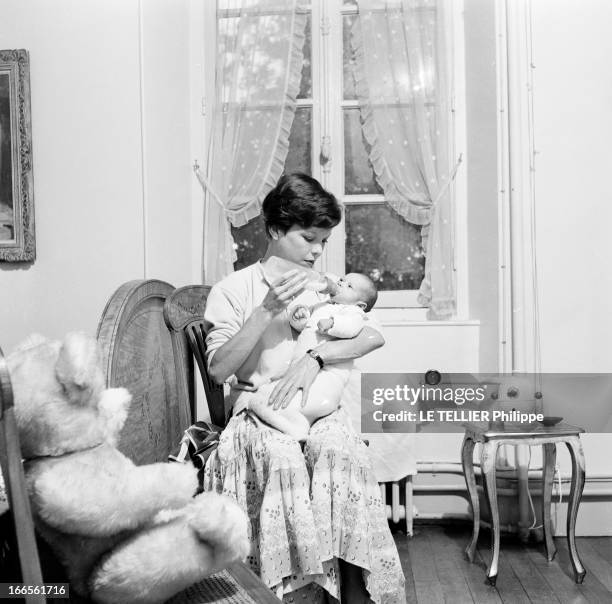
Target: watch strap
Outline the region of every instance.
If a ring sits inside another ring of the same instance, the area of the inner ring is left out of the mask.
[[[305,352],[307,353],[310,357],[316,360],[321,370],[324,366],[324,362],[322,358],[317,352],[317,351],[313,349],[310,349]]]

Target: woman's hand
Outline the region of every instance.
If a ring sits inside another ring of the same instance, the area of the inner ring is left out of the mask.
[[[319,371],[320,367],[317,361],[308,355],[305,355],[290,366],[286,373],[278,382],[271,394],[268,402],[275,410],[286,407],[301,388],[302,394],[301,406],[303,407],[306,403],[311,385]]]
[[[304,285],[308,282],[308,277],[302,272],[296,269],[294,269],[285,273],[272,283],[269,290],[261,304],[262,308],[274,315],[284,310],[290,301],[304,289]]]

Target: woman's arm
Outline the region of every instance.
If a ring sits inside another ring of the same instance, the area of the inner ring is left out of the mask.
[[[287,272],[278,279],[274,281],[260,306],[256,307],[240,329],[214,352],[209,367],[209,375],[214,382],[221,384],[241,367],[259,340],[262,334],[276,315],[285,309],[294,296],[301,292],[308,279],[303,273],[296,270]]]
[[[348,339],[336,339],[323,342],[315,347],[315,349],[326,365],[336,363],[361,357],[384,345],[385,341],[381,333],[369,326],[365,325],[357,335],[356,337]]]
[[[369,326],[365,326],[356,337],[351,339],[342,339],[326,341],[316,346],[315,350],[323,360],[324,364],[328,365],[361,357],[383,345],[385,341],[381,333]],[[302,401],[305,405],[310,387],[320,368],[318,362],[307,354],[294,362],[283,377],[278,382],[270,397],[269,402],[275,409],[286,407],[300,388],[303,390]]]
[[[214,382],[221,384],[238,370],[243,364],[274,317],[274,313],[261,306],[255,308],[240,330],[220,347],[215,352],[210,362],[209,375]]]

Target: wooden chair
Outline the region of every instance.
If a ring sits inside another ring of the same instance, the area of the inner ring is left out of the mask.
[[[170,453],[175,450],[185,428],[191,424],[192,417],[186,400],[178,395],[174,360],[170,336],[163,320],[163,307],[168,296],[174,291],[174,287],[165,282],[157,280],[138,280],[128,282],[119,287],[107,303],[99,323],[97,334],[106,375],[107,387],[126,387],[133,396],[126,423],[119,438],[118,448],[138,465],[167,460]]]
[[[10,513],[12,517],[15,531],[22,582],[31,585],[39,585],[43,583],[39,557],[29,499],[26,488],[18,432],[14,413],[12,385],[4,357],[0,349],[0,465],[8,497]],[[46,602],[45,596],[25,596],[25,602]]]
[[[98,340],[101,347],[108,387],[126,387],[133,397],[127,420],[120,437],[118,447],[137,464],[165,461],[171,451],[176,451],[184,430],[193,423],[195,417],[193,380],[188,380],[189,366],[193,377],[193,361],[187,343],[167,328],[164,318],[164,308],[174,297],[174,288],[168,283],[157,280],[129,281],[117,289],[107,304],[98,327]],[[272,604],[280,601],[244,563],[236,563],[228,568],[196,584],[170,600],[174,604],[214,602],[220,604]],[[203,310],[204,300],[194,306],[193,314]],[[212,389],[211,400],[219,401],[218,389]],[[196,358],[203,360],[203,350]],[[205,381],[205,390],[211,386]]]
[[[198,285],[191,285],[176,289],[167,300],[164,307],[164,318],[171,335],[177,374],[179,394],[189,400],[193,418],[195,415],[194,358],[199,370],[212,423],[220,427],[226,427],[229,411],[225,404],[223,387],[210,380],[206,366],[205,355],[206,349],[205,342],[207,327],[203,318],[207,298],[210,291],[210,286]]]

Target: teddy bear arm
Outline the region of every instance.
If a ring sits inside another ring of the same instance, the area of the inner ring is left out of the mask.
[[[155,516],[162,510],[170,510],[180,508],[190,503],[197,490],[198,485],[197,470],[192,464],[166,463],[156,463],[142,466],[132,466],[132,470],[125,474],[120,484],[115,483],[104,485],[114,497],[114,508],[121,512],[114,521],[117,530],[130,529],[152,522]]]
[[[102,537],[111,535],[129,527],[133,520],[133,516],[122,515],[115,513],[114,507],[108,502],[111,498],[102,483],[89,484],[87,488],[98,493],[97,499],[91,492],[74,490],[73,485],[66,485],[65,481],[54,480],[52,473],[40,477],[29,485],[29,489],[33,510],[36,516],[51,528],[63,533],[91,537]]]
[[[78,472],[67,473],[61,465],[41,474],[29,486],[35,513],[50,526],[60,531],[87,536],[107,536],[123,530],[134,529],[151,521],[160,510],[180,507],[190,502],[197,487],[197,470],[191,465],[158,463],[144,466],[135,466],[128,461],[120,473],[104,470],[95,471],[89,464],[80,467]]]
[[[146,506],[150,508],[152,513],[165,509],[172,509],[182,507],[191,501],[198,488],[197,469],[191,464],[169,463],[155,463],[136,467],[126,487],[130,489],[129,495],[133,500],[133,504],[139,506]]]

